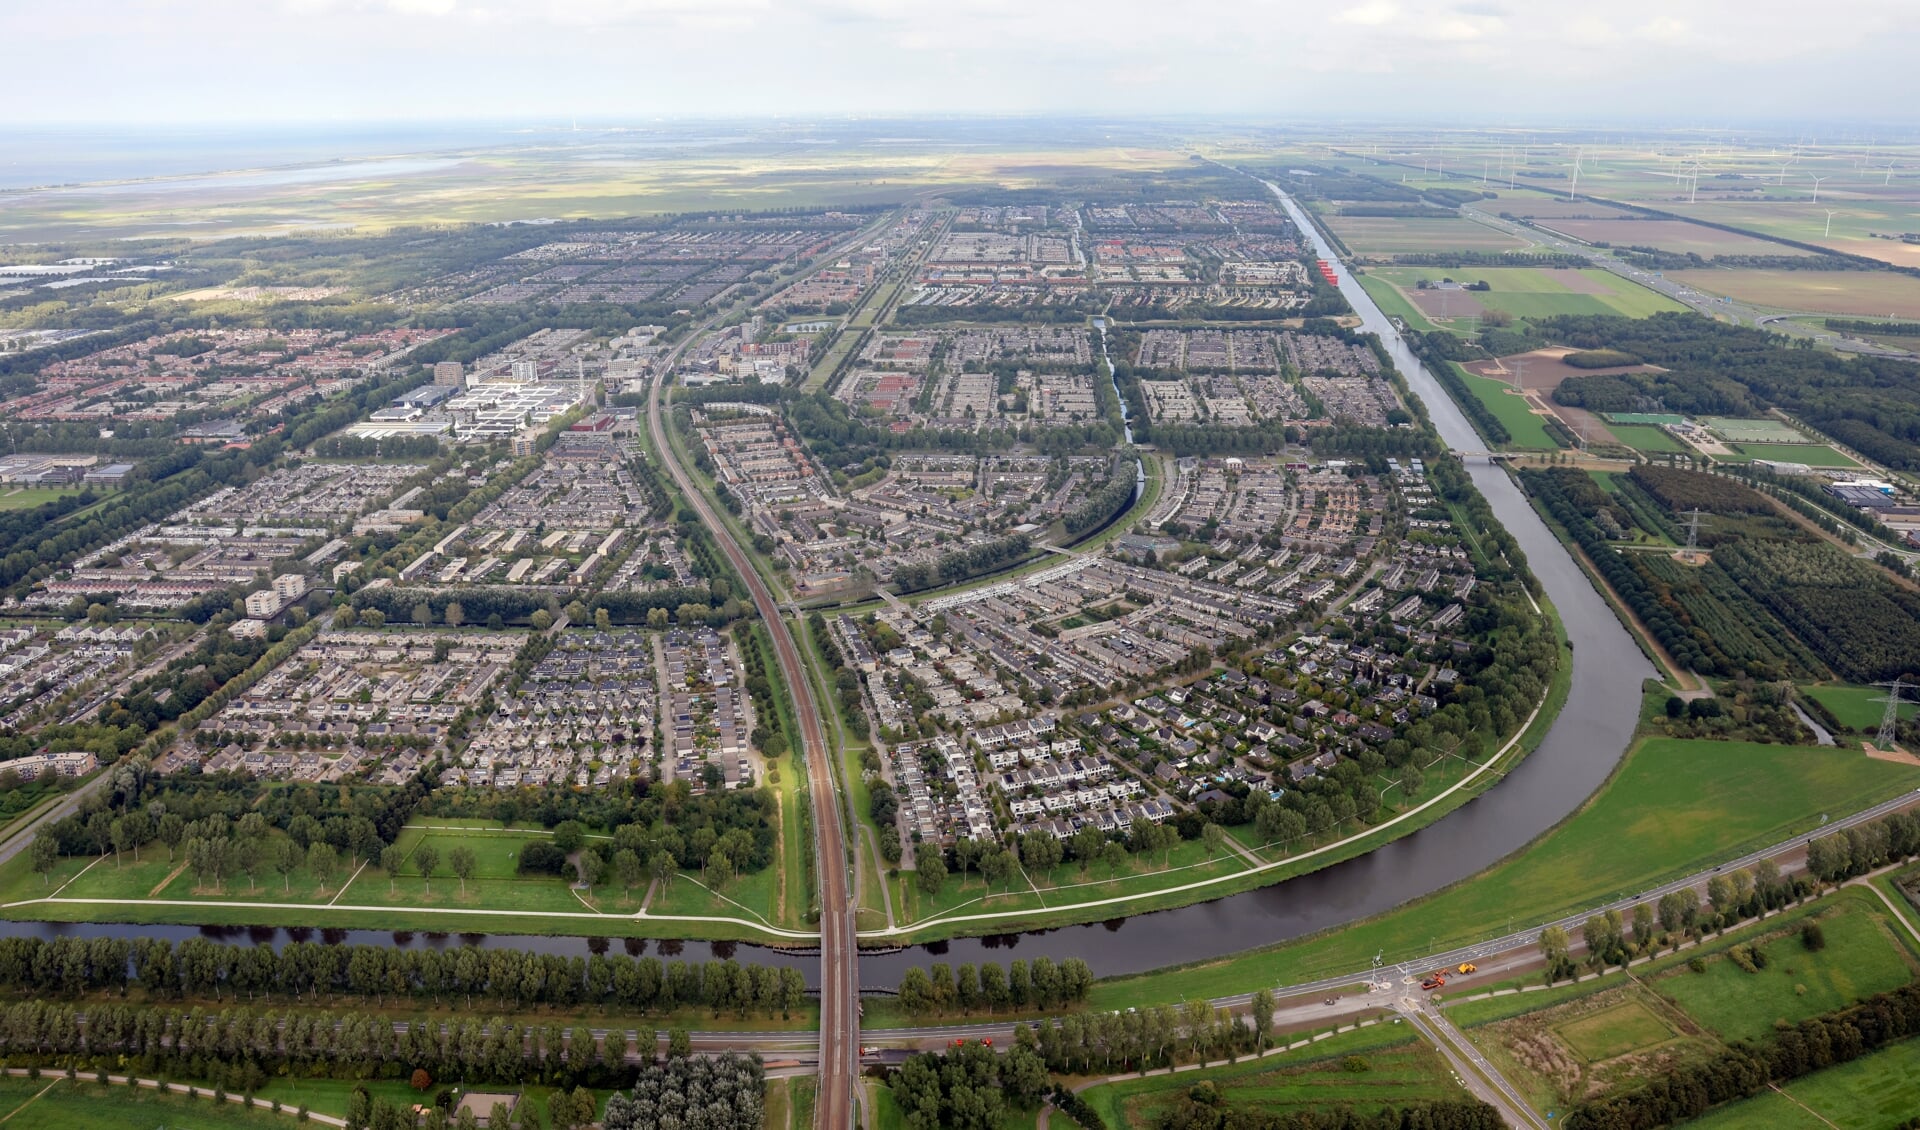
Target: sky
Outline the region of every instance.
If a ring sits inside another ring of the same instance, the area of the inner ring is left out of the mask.
[[[61,122],[175,122],[546,120],[618,125],[658,118],[930,114],[1211,115],[1455,118],[1471,124],[1556,120],[1718,125],[1776,121],[1855,122],[1913,120],[1912,65],[1920,40],[1913,0],[1829,0],[1816,6],[1782,0],[1092,0],[172,0],[37,2],[0,2],[0,59],[7,89],[0,126]]]

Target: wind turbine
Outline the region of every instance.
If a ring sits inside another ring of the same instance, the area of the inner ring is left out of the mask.
[[[1895,162],[1890,161],[1886,167],[1886,175],[1883,181],[1883,186],[1890,186],[1890,182],[1891,174],[1895,166]]]
[[[1829,209],[1825,210],[1827,218],[1823,234],[1823,238],[1830,236],[1832,218],[1838,213],[1834,210]]]
[[[1815,176],[1808,174],[1810,178],[1814,183],[1812,202],[1817,204],[1819,187],[1822,182],[1826,179],[1831,179],[1832,173],[1824,177]]]
[[[1574,162],[1569,194],[1569,201],[1575,200],[1577,195],[1577,187],[1583,151],[1577,148],[1575,162]]]
[[[1698,177],[1700,170],[1700,163],[1696,161],[1692,165],[1690,183],[1689,204],[1695,203],[1697,198],[1697,187]]]

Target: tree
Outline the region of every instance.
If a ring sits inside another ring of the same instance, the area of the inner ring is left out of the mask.
[[[270,851],[270,863],[274,870],[283,876],[283,888],[290,892],[290,875],[300,867],[303,856],[298,845],[290,839],[281,839],[275,841]]]
[[[423,1068],[415,1068],[410,1077],[409,1084],[415,1091],[424,1092],[432,1086],[433,1079],[430,1073]]]
[[[664,850],[660,850],[653,853],[648,862],[648,869],[652,881],[664,890],[671,880],[676,870],[675,862],[671,854]]]
[[[338,867],[338,854],[331,844],[324,841],[315,841],[309,846],[307,854],[307,866],[323,888],[329,884]]]
[[[619,882],[624,889],[630,891],[644,879],[645,870],[637,853],[628,849],[620,849],[612,856],[612,865]]]
[[[611,630],[612,624],[609,611],[604,607],[599,607],[594,610],[594,622],[597,629],[604,632]]]
[[[401,869],[404,865],[405,855],[404,851],[396,845],[390,844],[382,849],[379,854],[379,866],[388,874],[390,883],[390,894],[395,888],[395,881]]]
[[[1254,1029],[1259,1049],[1264,1051],[1272,1030],[1275,1001],[1271,991],[1263,988],[1254,993],[1250,1005]]]
[[[580,850],[585,840],[585,828],[578,820],[564,820],[555,826],[552,833],[552,841],[557,848],[564,853],[570,855]]]
[[[30,848],[30,860],[32,869],[43,876],[43,886],[47,885],[50,873],[58,863],[60,854],[57,842],[51,835],[43,833],[36,836]]]
[[[449,855],[449,866],[461,881],[461,893],[464,898],[464,883],[472,876],[477,864],[477,857],[472,848],[463,845],[452,849]]]
[[[464,609],[459,601],[450,601],[446,606],[443,616],[445,624],[451,628],[458,628],[464,623]]]
[[[678,1058],[683,1059],[691,1055],[691,1040],[690,1033],[686,1028],[675,1028],[669,1029],[668,1046],[668,1054],[670,1058]]]
[[[1226,832],[1222,825],[1209,821],[1202,826],[1202,840],[1208,854],[1209,858],[1216,856],[1223,847],[1226,839]]]
[[[412,608],[411,619],[414,624],[422,627],[429,626],[433,623],[433,617],[430,606],[427,601],[422,600]]]
[[[924,851],[917,858],[916,882],[922,893],[930,898],[938,894],[947,876],[947,869],[944,859],[938,851]]]
[[[1110,880],[1117,878],[1119,872],[1127,863],[1128,854],[1123,845],[1116,841],[1108,841],[1101,850],[1101,859],[1108,869]],[[1219,826],[1208,824],[1208,828],[1216,828]]]
[[[530,623],[534,630],[543,632],[551,628],[554,621],[553,617],[546,609],[537,609],[530,615]]]
[[[438,850],[429,844],[423,844],[414,851],[414,862],[425,883],[427,893],[430,895],[430,880],[432,871],[436,868],[440,860]]]

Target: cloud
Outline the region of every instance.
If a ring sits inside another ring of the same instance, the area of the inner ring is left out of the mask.
[[[662,116],[889,112],[1171,113],[1498,118],[1578,115],[1611,120],[1646,113],[1743,120],[1777,113],[1892,118],[1920,115],[1905,87],[1920,36],[1910,0],[1827,0],[1818,20],[1806,20],[1800,0],[1528,0],[1195,0],[1173,7],[1160,0],[683,0],[92,0],[84,4],[0,3],[0,41],[11,46],[9,78],[24,89],[56,90],[59,97],[13,104],[1,112],[17,122],[49,111],[98,119],[308,118],[315,114],[412,120],[601,113],[643,121]],[[1781,63],[1821,77],[1813,96],[1776,81]],[[181,68],[180,57],[219,56],[219,68]],[[1361,85],[1326,81],[1344,72],[1374,75]],[[74,81],[70,59],[88,58],[88,80]],[[341,83],[343,60],[352,61],[354,81]]]
[[[1339,12],[1333,18],[1334,22],[1366,27],[1380,27],[1389,24],[1398,16],[1400,11],[1397,5],[1387,0],[1369,0],[1369,2]]]

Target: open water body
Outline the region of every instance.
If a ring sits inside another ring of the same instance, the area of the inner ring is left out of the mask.
[[[963,938],[861,956],[861,981],[869,987],[892,988],[908,966],[939,959],[952,962],[1081,957],[1101,976],[1141,972],[1174,963],[1208,959],[1305,936],[1367,918],[1469,877],[1527,844],[1576,809],[1606,779],[1623,754],[1636,724],[1642,680],[1655,671],[1503,469],[1482,462],[1469,464],[1469,474],[1523,550],[1574,641],[1572,693],[1541,745],[1500,783],[1429,826],[1362,856],[1272,886],[1178,909],[1053,930]],[[1476,452],[1484,446],[1447,394],[1405,346],[1393,326],[1341,265],[1339,285],[1371,332],[1378,333],[1450,448]],[[480,945],[556,953],[631,952],[624,939],[306,929],[297,935],[309,940],[416,946]],[[282,945],[297,934],[288,930],[11,922],[0,922],[0,936],[207,936]],[[638,946],[643,952],[684,959],[727,957],[796,967],[817,983],[817,956],[743,944],[652,941]],[[1428,948],[1426,936],[1410,936],[1384,956],[1389,962],[1418,956]],[[1329,263],[1338,259],[1291,200],[1280,198]]]

